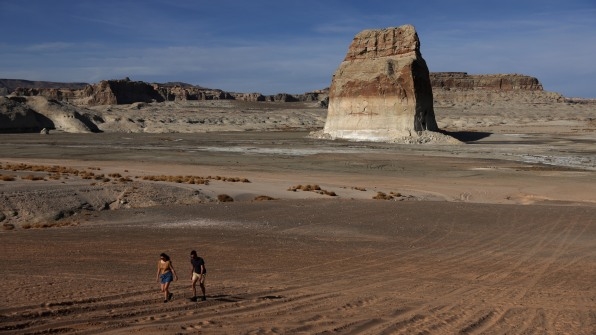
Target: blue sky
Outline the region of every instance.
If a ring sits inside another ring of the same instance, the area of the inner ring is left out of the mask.
[[[201,86],[239,92],[282,93],[301,93],[329,86],[333,74],[343,59],[354,36],[364,29],[383,28],[409,24],[414,25],[421,41],[421,52],[431,71],[460,71],[472,74],[497,73],[517,73],[538,77],[546,90],[562,93],[566,96],[596,98],[596,0],[527,1],[433,0],[400,1],[360,0],[261,0],[220,0],[216,1],[190,0],[101,0],[0,0],[0,78],[57,81],[97,82],[104,79],[130,78],[150,82],[180,81]]]

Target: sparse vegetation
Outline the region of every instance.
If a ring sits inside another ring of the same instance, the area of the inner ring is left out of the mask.
[[[0,164],[0,170],[11,171],[21,171],[44,172],[48,173],[47,179],[55,180],[68,179],[68,175],[74,175],[86,180],[94,180],[107,183],[111,181],[125,183],[132,182],[131,177],[125,176],[119,173],[111,173],[106,175],[102,174],[97,174],[91,171],[98,171],[102,169],[95,167],[88,167],[87,170],[80,170],[68,167],[55,165],[51,166],[22,164]],[[133,178],[151,181],[161,181],[179,183],[202,185],[208,185],[210,180],[214,180],[226,182],[232,182],[251,183],[247,178],[216,176],[209,176],[205,177],[197,176],[176,176],[160,175],[158,176],[146,176],[142,177],[136,176]],[[46,180],[44,177],[32,175],[21,177],[21,179],[34,181],[39,180]],[[0,181],[14,181],[16,177],[7,175],[0,175]],[[97,184],[94,181],[93,185]],[[128,172],[128,170],[123,171]]]
[[[15,177],[14,176],[6,175],[0,175],[0,181],[14,181],[15,179]]]
[[[174,176],[162,175],[157,176],[143,176],[142,179],[152,181],[161,181],[179,183],[193,184],[202,185],[208,185],[210,180],[213,180],[227,182],[234,182],[251,183],[247,178],[232,177],[212,176],[203,177],[199,176],[182,176],[178,175]],[[138,176],[134,178],[139,178]]]
[[[402,196],[401,193],[397,192],[391,192],[388,194],[379,191],[378,193],[377,191],[377,195],[373,196],[373,199],[378,200],[394,200],[394,199]]]
[[[232,197],[226,194],[221,194],[217,196],[218,201],[221,202],[232,202],[234,201]]]
[[[2,229],[5,230],[11,230],[15,229],[15,225],[13,224],[8,223],[4,223],[2,226]]]
[[[291,191],[295,192],[299,190],[304,191],[308,191],[317,193],[323,195],[334,196],[338,196],[335,192],[322,189],[321,189],[319,185],[309,185],[311,184],[306,185],[302,185],[298,185],[289,187],[287,191]]]
[[[40,176],[36,176],[31,174],[30,175],[22,176],[21,179],[24,180],[38,181],[39,180],[45,180],[45,178]]]
[[[24,229],[31,229],[50,228],[59,227],[76,226],[80,223],[72,221],[58,221],[56,222],[48,222],[29,224],[24,224],[20,226]]]
[[[278,199],[269,196],[261,195],[256,197],[252,200],[255,201],[263,201],[276,200]]]

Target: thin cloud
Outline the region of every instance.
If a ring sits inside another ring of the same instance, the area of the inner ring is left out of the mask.
[[[389,27],[409,23],[415,26],[421,41],[421,51],[431,71],[462,71],[472,73],[520,73],[537,77],[546,89],[574,96],[596,97],[593,56],[596,52],[596,6],[586,1],[572,0],[564,4],[554,1],[535,4],[507,1],[497,4],[464,0],[455,5],[437,1],[401,4],[375,0],[371,3],[347,0],[311,1],[287,3],[272,0],[256,8],[252,3],[221,0],[216,7],[203,6],[193,1],[148,0],[144,2],[107,0],[101,3],[93,1],[61,1],[54,3],[34,1],[29,5],[10,3],[0,13],[0,30],[9,31],[25,17],[31,18],[31,23],[19,30],[19,36],[5,36],[0,49],[0,73],[5,76],[39,80],[95,82],[104,79],[129,77],[134,80],[155,81],[180,81],[227,90],[254,92],[269,94],[280,92],[299,93],[328,86],[333,73],[342,61],[354,35],[364,29]]]
[[[75,44],[66,42],[49,42],[47,43],[43,43],[31,45],[24,47],[25,51],[34,52],[56,52],[71,49],[76,46]]]

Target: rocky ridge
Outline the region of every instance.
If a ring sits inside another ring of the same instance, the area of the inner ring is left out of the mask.
[[[62,87],[59,83],[47,82],[41,82],[36,86],[29,85],[17,86],[22,81],[14,80],[0,79],[0,84],[4,82],[3,90],[0,95],[27,96],[41,96],[51,99],[68,102],[78,105],[91,106],[129,104],[137,102],[149,103],[154,102],[206,100],[235,100],[255,102],[296,102],[303,101],[310,102],[314,101],[326,105],[327,90],[318,90],[301,94],[295,94],[281,93],[273,95],[264,95],[260,93],[244,93],[228,92],[218,89],[211,89],[178,82],[161,84],[157,83],[148,83],[140,81],[134,81],[126,78],[119,80],[103,80],[98,83],[74,87],[66,82]]]

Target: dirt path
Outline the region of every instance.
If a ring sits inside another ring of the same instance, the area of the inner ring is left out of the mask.
[[[596,291],[592,283],[596,275],[596,221],[596,208],[588,206],[500,205],[434,202],[332,201],[290,200],[286,201],[128,210],[102,213],[86,226],[41,230],[22,230],[0,235],[5,293],[0,306],[0,334],[68,333],[219,334],[450,334],[459,333],[482,334],[596,334]],[[188,252],[195,248],[208,261],[208,301],[196,303],[189,302]],[[173,283],[174,300],[164,305],[154,280],[157,255],[164,251],[171,255],[181,280]]]

